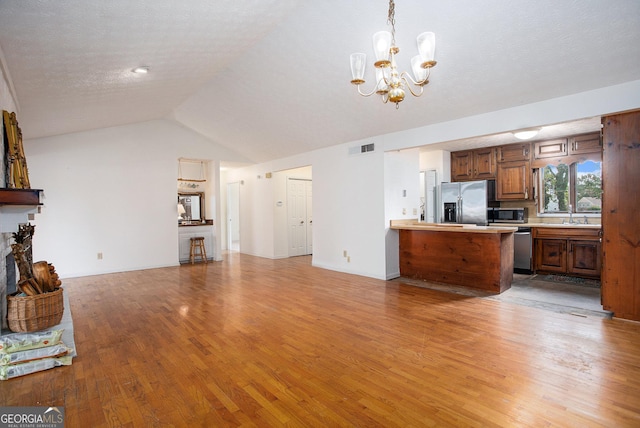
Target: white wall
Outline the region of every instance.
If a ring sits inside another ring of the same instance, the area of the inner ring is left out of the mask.
[[[32,188],[44,189],[44,207],[35,220],[34,260],[46,260],[54,265],[61,278],[174,265],[178,264],[178,242],[176,192],[176,182],[178,175],[178,158],[215,159],[222,157],[233,160],[234,155],[201,136],[169,120],[158,120],[136,124],[33,140],[24,141]],[[102,261],[96,256],[100,252],[104,255]]]
[[[436,170],[437,175],[436,179],[438,184],[451,181],[451,176],[450,172],[451,168],[451,152],[444,150],[436,150],[428,152],[421,152],[419,156],[420,162],[420,171],[432,170]]]
[[[313,265],[339,271],[383,279],[386,275],[385,257],[384,216],[384,144],[381,138],[336,146],[315,152],[313,163],[314,244]],[[375,151],[362,154],[352,148],[359,149],[360,144],[375,143]],[[346,249],[348,257],[342,256]]]
[[[420,219],[420,177],[419,148],[400,151],[392,151],[385,153],[385,181],[384,185],[385,197],[385,209],[386,271],[386,279],[392,279],[400,276],[399,263],[399,236],[398,231],[389,229],[390,221],[396,219]]]

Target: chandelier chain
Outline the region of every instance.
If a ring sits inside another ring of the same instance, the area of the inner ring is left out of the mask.
[[[390,0],[389,5],[388,15],[388,19],[387,23],[391,25],[392,31],[391,30],[392,40],[392,45],[395,46],[395,2],[392,0]]]

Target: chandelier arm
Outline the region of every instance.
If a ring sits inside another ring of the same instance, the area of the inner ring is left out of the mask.
[[[404,78],[403,79],[406,83],[406,87],[414,97],[419,97],[423,94],[424,88],[424,86],[420,85],[416,85],[420,88],[419,92],[414,92],[412,85]],[[409,78],[412,80],[414,79]]]
[[[404,71],[401,73],[401,77],[405,79],[406,82],[408,80],[407,79],[415,85],[418,86],[423,86],[427,84],[430,76],[430,71],[432,70],[429,68],[425,77],[425,79],[418,81],[414,80],[413,78],[408,72]]]
[[[368,97],[376,93],[377,92],[378,84],[376,84],[371,92],[367,93],[361,91],[360,86],[362,85],[357,85],[357,88],[358,92],[361,96]]]
[[[362,91],[360,87],[361,86],[360,84],[356,85],[357,87],[358,92],[361,96],[368,97],[376,93],[379,93],[378,89],[381,85],[382,81],[387,87],[390,83],[383,74],[380,80],[377,81],[372,91],[368,93]]]

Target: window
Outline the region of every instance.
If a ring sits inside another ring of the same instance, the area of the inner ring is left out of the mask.
[[[601,162],[588,160],[580,163],[551,165],[541,168],[539,173],[541,194],[540,207],[540,213],[567,213],[571,205],[572,212],[579,213],[590,213],[599,214],[601,210],[602,184],[601,173]]]

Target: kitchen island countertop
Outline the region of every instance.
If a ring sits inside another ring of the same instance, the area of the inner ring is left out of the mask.
[[[451,232],[474,233],[511,233],[517,231],[517,226],[499,225],[501,226],[479,226],[472,224],[437,223],[427,223],[412,219],[410,220],[390,220],[390,228],[396,230],[418,230],[441,231]]]

